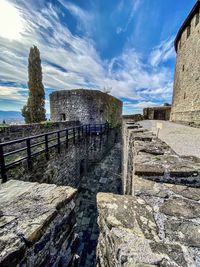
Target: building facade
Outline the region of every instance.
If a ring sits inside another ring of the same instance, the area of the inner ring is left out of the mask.
[[[145,120],[168,120],[170,119],[171,107],[170,105],[166,105],[168,106],[152,107],[144,108],[143,112],[143,116]]]
[[[198,0],[190,13],[180,29],[175,40],[175,47],[177,54],[173,97],[173,102],[172,106],[171,119],[173,121],[188,123],[200,124],[200,0]]]
[[[53,92],[50,96],[50,101],[51,121],[78,121],[82,124],[107,123],[107,122],[114,126],[121,124],[122,114],[122,102],[116,98],[106,93],[97,90],[75,89],[73,90],[66,90]]]

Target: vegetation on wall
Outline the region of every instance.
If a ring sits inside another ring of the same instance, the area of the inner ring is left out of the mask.
[[[36,123],[47,120],[46,119],[45,114],[45,96],[44,87],[42,83],[42,71],[40,55],[39,49],[35,46],[30,48],[28,71],[29,77],[28,86],[29,90],[29,94],[28,98],[27,105],[24,106],[22,110],[22,115],[25,119],[26,124],[27,123]]]
[[[106,103],[105,109],[105,113],[104,115],[111,127],[115,127],[119,125],[121,123],[120,118],[121,112],[120,114],[119,102],[118,100],[111,96],[109,96],[109,100],[105,101]]]

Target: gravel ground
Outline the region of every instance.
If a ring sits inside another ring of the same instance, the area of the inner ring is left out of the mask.
[[[146,120],[144,121],[139,122],[144,128],[149,130],[156,134],[157,133],[157,129],[156,124],[158,123],[162,123],[163,128],[159,131],[159,138],[164,141],[177,153],[182,156],[195,156],[199,158],[200,158],[200,128],[195,128],[167,121]]]

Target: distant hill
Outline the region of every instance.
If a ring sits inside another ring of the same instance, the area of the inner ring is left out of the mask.
[[[21,112],[15,111],[1,111],[0,109],[0,124],[4,119],[6,122],[7,123],[24,123],[24,119],[21,114]]]
[[[24,122],[24,118],[22,116],[20,111],[1,111],[0,109],[0,125],[4,119],[7,122],[5,123],[12,124],[23,124]],[[51,118],[50,117],[50,114],[46,114],[47,119]]]

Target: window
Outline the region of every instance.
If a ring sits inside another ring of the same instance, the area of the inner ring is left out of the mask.
[[[66,121],[66,114],[62,113],[61,116],[61,121]]]
[[[182,69],[183,72],[185,70],[185,66],[183,64]]]
[[[200,14],[198,9],[198,11],[196,15],[195,26],[197,26],[199,22]]]
[[[186,99],[186,93],[184,93],[184,99]]]
[[[190,36],[191,32],[191,26],[190,24],[187,28],[187,38]]]

